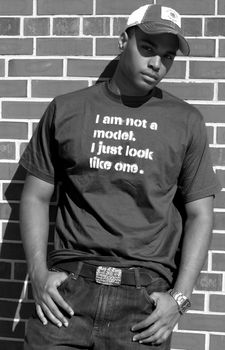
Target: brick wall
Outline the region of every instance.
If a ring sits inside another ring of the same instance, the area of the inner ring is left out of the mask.
[[[31,292],[26,273],[26,268],[18,224],[18,211],[20,195],[24,178],[24,172],[17,164],[20,156],[45,108],[53,96],[92,85],[109,62],[118,54],[117,37],[129,13],[138,6],[148,1],[120,0],[0,0],[0,161],[0,348],[10,350],[22,350],[22,340],[24,335],[26,320],[33,305]],[[225,6],[224,0],[164,0],[154,2],[174,6],[181,14],[186,35],[189,39],[192,54],[189,58],[178,56],[170,73],[163,83],[164,88],[193,104],[203,113],[207,127],[214,166],[223,186],[225,187]],[[215,203],[215,222],[212,242],[208,257],[197,283],[193,296],[192,310],[182,318],[173,337],[173,349],[198,350],[221,350],[225,348],[225,222],[224,189],[217,197]]]

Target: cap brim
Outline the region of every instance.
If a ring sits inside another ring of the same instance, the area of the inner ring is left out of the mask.
[[[149,23],[145,23],[137,24],[137,25],[142,31],[148,34],[154,35],[158,34],[169,33],[176,35],[179,41],[179,50],[184,54],[182,55],[188,56],[190,53],[190,49],[189,45],[187,41],[183,35],[179,27],[178,26],[174,26],[174,28],[170,28],[172,27],[161,23],[147,22]]]

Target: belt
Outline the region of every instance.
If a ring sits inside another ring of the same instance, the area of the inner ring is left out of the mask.
[[[75,279],[79,276],[81,276],[97,283],[107,285],[115,285],[145,286],[149,285],[155,278],[159,278],[160,274],[152,270],[148,270],[145,268],[135,268],[137,267],[129,268],[120,268],[108,266],[97,266],[89,264],[82,262],[61,262],[54,265],[53,269],[66,271],[73,274]]]

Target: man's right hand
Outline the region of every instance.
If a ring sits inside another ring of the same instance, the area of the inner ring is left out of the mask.
[[[73,316],[74,313],[72,308],[65,301],[60,294],[57,288],[63,283],[68,276],[65,272],[53,272],[47,270],[46,272],[33,276],[31,276],[31,280],[33,292],[34,299],[36,304],[36,308],[37,314],[43,324],[45,325],[50,321],[59,327],[63,325],[66,327],[68,326],[68,321],[62,313],[60,309],[64,310],[69,316]]]

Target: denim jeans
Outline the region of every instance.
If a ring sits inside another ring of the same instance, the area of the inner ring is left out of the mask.
[[[141,344],[131,341],[135,333],[131,331],[131,327],[135,324],[146,318],[152,312],[154,307],[149,294],[155,291],[159,292],[168,290],[169,286],[167,281],[160,277],[154,277],[151,283],[146,287],[121,285],[117,286],[109,286],[96,283],[80,276],[76,280],[71,273],[58,289],[63,297],[72,307],[74,311],[74,316],[69,319],[69,326],[59,328],[50,322],[45,327],[36,315],[28,321],[27,332],[25,339],[24,350],[67,350],[71,349],[96,350],[170,350],[170,339],[161,345],[157,346],[149,344]]]

